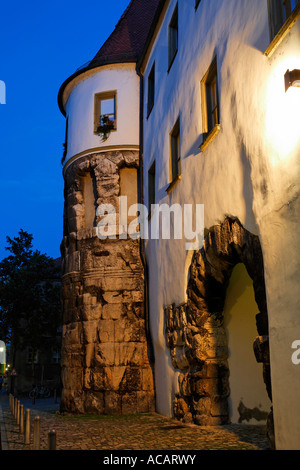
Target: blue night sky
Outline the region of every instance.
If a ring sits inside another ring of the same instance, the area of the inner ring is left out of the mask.
[[[65,131],[65,119],[60,112],[57,103],[57,95],[61,84],[79,67],[93,58],[113,30],[117,22],[129,3],[129,0],[86,0],[82,2],[75,0],[54,0],[47,2],[32,0],[25,2],[18,0],[14,2],[1,2],[0,54],[0,79],[6,83],[6,104],[0,104],[0,154],[1,158],[0,191],[1,210],[0,225],[0,260],[9,255],[6,247],[6,236],[15,237],[21,228],[32,234],[34,248],[55,258],[60,256],[60,245],[62,237],[63,213],[63,182],[61,161]]]

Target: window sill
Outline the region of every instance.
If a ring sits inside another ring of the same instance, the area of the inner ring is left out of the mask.
[[[298,4],[289,17],[277,34],[273,39],[269,45],[264,54],[269,58],[272,54],[287,35],[292,27],[300,16],[300,4]]]
[[[181,179],[181,175],[178,175],[168,186],[166,190],[167,193],[169,194]]]
[[[217,136],[221,129],[221,126],[218,124],[214,126],[214,128],[209,132],[211,133],[207,134],[199,148],[203,152],[209,145],[214,139]]]
[[[117,131],[117,130],[116,126],[115,128],[111,129],[110,133],[108,134],[110,134]],[[100,136],[101,134],[102,133],[97,133],[96,128],[94,131],[94,135]]]

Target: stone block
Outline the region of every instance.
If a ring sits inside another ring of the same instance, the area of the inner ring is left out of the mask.
[[[196,402],[194,402],[194,406],[193,407],[195,411],[196,415],[204,415],[208,416],[210,414],[211,404],[211,398],[209,397],[202,397]]]
[[[148,367],[142,368],[142,390],[145,391],[153,391],[154,389],[154,380],[153,371],[151,367],[149,365]]]
[[[81,368],[73,367],[66,367],[62,369],[62,373],[61,375],[64,388],[71,389],[75,389],[81,390],[83,385],[83,375],[82,370]]]
[[[228,404],[228,400],[226,396],[218,396],[220,397],[215,397],[212,399],[211,408],[211,415],[212,417],[221,416],[225,416],[227,417],[229,413]]]
[[[136,412],[139,413],[146,413],[155,411],[155,397],[153,392],[143,391],[138,391],[136,392],[137,396],[137,408]]]
[[[95,347],[95,367],[98,368],[98,367],[113,366],[115,365],[115,355],[116,355],[115,351],[116,347],[114,343],[110,342],[111,343],[106,343],[96,344]]]
[[[83,335],[82,335],[84,344],[85,343],[94,343],[98,340],[97,331],[98,321],[96,320],[88,320],[90,321],[85,321],[81,322]]]
[[[227,362],[208,362],[206,366],[207,372],[207,378],[229,377],[229,370]]]
[[[127,366],[121,382],[120,385],[120,391],[123,393],[129,393],[143,389],[142,388],[142,375],[141,371],[139,367],[135,367]]]
[[[86,393],[85,391],[84,406],[84,412],[86,413],[99,414],[103,414],[105,410],[104,393],[105,392],[101,392],[87,391]]]
[[[75,322],[76,323],[72,323],[63,326],[63,333],[64,343],[69,345],[72,344],[78,344],[80,343],[81,331],[81,326],[79,323]]]
[[[134,414],[138,412],[138,408],[139,406],[137,392],[130,392],[132,393],[127,393],[123,394],[121,399],[122,401],[122,413],[123,415],[130,414]]]
[[[84,371],[84,389],[87,390],[101,391],[112,390],[113,385],[112,382],[112,376],[111,369],[108,367],[98,368],[98,369],[92,368],[86,368]]]
[[[109,303],[104,304],[102,308],[102,312],[101,317],[104,320],[118,320],[123,316],[123,312],[124,308],[122,301],[122,294],[115,292],[114,296],[110,296],[107,294],[103,294],[104,300],[108,301],[109,299]]]
[[[140,280],[135,276],[133,274],[131,270],[127,270],[122,270],[118,276],[105,276],[103,283],[103,289],[105,292],[108,291],[134,290],[138,288]]]
[[[83,366],[84,362],[84,357],[85,353],[84,348],[80,345],[73,345],[63,344],[62,348],[61,363],[61,367],[76,367],[80,368]]]
[[[211,378],[213,379],[199,379],[195,381],[194,386],[194,391],[197,395],[202,396],[210,396],[210,397],[214,396],[219,395],[219,380],[217,379]]]
[[[108,304],[119,304],[123,303],[123,293],[118,291],[112,291],[108,292],[104,292],[103,294],[103,297],[104,301]]]
[[[120,389],[121,386],[122,388],[122,383],[124,379],[127,370],[126,366],[114,366],[110,368],[112,390],[116,391]]]
[[[145,343],[125,342],[120,343],[116,343],[115,356],[115,365],[141,365],[145,363]]]
[[[121,396],[116,392],[110,391],[106,391],[104,394],[104,401],[105,405],[104,409],[104,413],[110,415],[115,415],[122,414],[122,403]]]
[[[101,303],[97,303],[97,304],[90,305],[86,305],[82,306],[81,311],[81,316],[82,320],[87,321],[91,321],[100,319],[102,314],[102,307]]]
[[[84,408],[83,404],[84,402],[83,396],[83,392],[81,391],[64,388],[62,391],[61,400],[61,410],[64,411],[72,413],[72,412],[77,413],[82,413],[84,412]]]
[[[115,324],[116,322],[111,319],[102,319],[97,322],[97,329],[96,327],[98,339],[100,343],[114,342],[115,340]]]
[[[85,347],[85,352],[84,356],[85,366],[89,368],[94,366],[95,354],[95,344],[93,343],[89,344],[86,344]]]
[[[133,341],[136,342],[145,340],[145,324],[143,320],[136,319],[136,322],[131,322],[124,318],[122,318],[114,323],[115,329],[115,342],[129,342]],[[125,305],[123,309],[126,309]]]

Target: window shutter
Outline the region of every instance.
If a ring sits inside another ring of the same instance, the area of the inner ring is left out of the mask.
[[[279,31],[284,23],[284,12],[282,0],[268,0],[269,23],[270,36],[270,40],[272,41]]]

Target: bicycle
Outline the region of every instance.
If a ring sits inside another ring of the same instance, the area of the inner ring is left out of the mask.
[[[41,398],[46,398],[50,397],[50,391],[47,387],[41,386],[35,386],[29,393],[29,398],[33,399],[34,398],[43,397]]]

